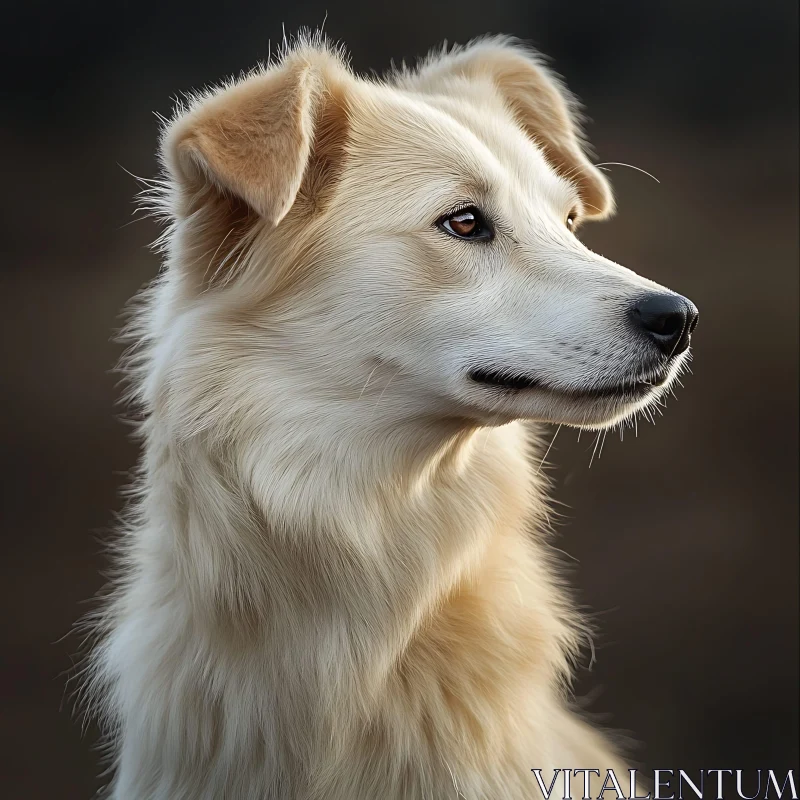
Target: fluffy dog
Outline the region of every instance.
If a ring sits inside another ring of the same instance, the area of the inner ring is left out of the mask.
[[[484,39],[378,80],[355,76],[339,51],[311,36],[288,47],[278,62],[193,99],[165,127],[161,147],[164,175],[149,196],[170,223],[163,238],[164,270],[140,298],[129,334],[135,342],[127,363],[134,401],[142,407],[144,452],[134,507],[120,540],[114,592],[93,623],[98,634],[88,691],[107,726],[115,773],[109,792],[116,800],[441,800],[516,800],[540,795],[532,768],[624,769],[610,742],[570,709],[569,679],[583,629],[553,568],[546,539],[546,488],[531,460],[538,421],[602,429],[657,400],[682,368],[698,313],[689,301],[588,250],[574,234],[581,221],[609,216],[614,204],[605,176],[587,159],[574,100],[535,54],[506,39]]]

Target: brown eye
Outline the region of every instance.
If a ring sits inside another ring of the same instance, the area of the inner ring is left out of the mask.
[[[477,226],[477,221],[474,215],[470,212],[463,212],[452,217],[447,221],[453,232],[463,237],[467,237],[473,234]]]
[[[437,226],[444,231],[457,238],[471,240],[487,240],[493,238],[493,233],[478,208],[470,207],[446,215],[437,221]]]
[[[577,213],[573,211],[568,215],[566,222],[567,227],[572,231],[574,231],[577,219]]]

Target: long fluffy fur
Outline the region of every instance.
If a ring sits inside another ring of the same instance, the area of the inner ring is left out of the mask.
[[[369,220],[389,218],[362,193],[352,194],[363,115],[386,102],[413,122],[430,117],[446,139],[451,129],[428,84],[430,73],[481,49],[526,59],[506,41],[482,42],[477,50],[441,55],[384,83],[354,78],[339,53],[316,38],[290,46],[277,63],[188,101],[164,130],[165,176],[145,193],[144,204],[169,222],[161,242],[166,268],[135,304],[125,365],[131,385],[129,400],[142,410],[143,461],[127,523],[118,540],[113,593],[90,623],[98,637],[85,694],[106,728],[115,776],[108,791],[117,800],[285,799],[320,800],[531,798],[537,792],[530,769],[620,767],[613,747],[570,708],[570,673],[585,629],[558,578],[547,542],[546,482],[532,464],[538,437],[509,411],[492,410],[480,421],[425,389],[423,409],[405,368],[367,355],[371,337],[403,338],[403,319],[353,296],[350,314],[315,270],[350,257],[328,235],[330,219],[343,219],[357,253]],[[333,103],[346,96],[347,112],[314,111],[312,158],[326,158],[314,183],[304,176],[296,205],[279,224],[267,224],[217,175],[175,155],[178,141],[206,148],[207,110],[283,71],[296,69],[311,102]],[[540,170],[548,169],[518,128],[520,100],[511,112],[481,84],[495,127]],[[586,172],[593,196],[611,198],[605,184],[572,152],[568,180]],[[412,274],[392,296],[402,309],[406,290],[419,300],[431,278]],[[448,257],[409,252],[417,270]],[[619,296],[637,289],[628,274],[617,278]],[[573,118],[570,131],[569,147],[581,138]],[[409,174],[408,195],[421,192]],[[390,256],[373,247],[376,264]],[[410,98],[417,89],[432,105]],[[345,148],[342,170],[331,169]],[[548,80],[539,61],[529,67]],[[322,323],[333,303],[335,320]],[[450,86],[467,85],[459,73]]]

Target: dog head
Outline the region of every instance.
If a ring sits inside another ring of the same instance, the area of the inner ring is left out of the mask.
[[[203,378],[173,373],[173,397],[234,395],[284,392],[285,401],[301,404],[322,397],[331,408],[363,402],[413,414],[458,418],[489,424],[523,418],[590,427],[611,425],[657,399],[675,378],[685,361],[698,312],[690,301],[587,249],[575,235],[582,221],[607,217],[614,209],[608,180],[586,157],[573,99],[534,54],[506,40],[490,39],[429,59],[415,71],[403,70],[382,82],[355,77],[337,54],[316,41],[292,47],[280,63],[195,100],[166,129],[162,151],[168,175],[167,210],[173,224],[168,240],[170,317],[174,346],[186,350],[183,364],[207,363]],[[211,408],[206,398],[196,408]]]

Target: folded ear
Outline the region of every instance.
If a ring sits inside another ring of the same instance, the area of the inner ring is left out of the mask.
[[[183,191],[188,211],[194,210],[193,198],[206,195],[209,187],[242,201],[271,225],[276,226],[291,209],[302,188],[319,192],[322,188],[319,171],[329,174],[335,150],[343,145],[345,113],[339,102],[341,84],[347,72],[335,55],[323,49],[306,48],[290,53],[280,65],[224,88],[196,102],[188,112],[171,125],[163,141],[162,151],[168,170]]]
[[[424,92],[450,92],[463,94],[470,81],[490,81],[521,126],[542,150],[545,156],[559,174],[576,184],[580,192],[588,217],[602,218],[614,212],[614,201],[610,185],[605,177],[589,160],[585,151],[586,144],[581,128],[578,102],[560,80],[544,66],[538,55],[504,38],[483,40],[443,55],[430,57],[415,75],[400,77],[403,83]]]

